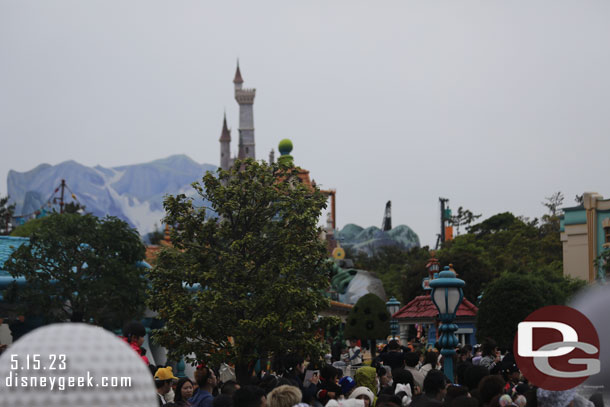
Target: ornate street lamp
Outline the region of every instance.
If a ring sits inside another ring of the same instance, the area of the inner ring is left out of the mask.
[[[437,275],[439,276],[430,282],[430,287],[432,288],[431,297],[439,312],[439,318],[442,324],[438,329],[442,332],[439,342],[444,361],[444,373],[453,383],[453,355],[456,353],[455,348],[459,343],[457,338],[454,333],[458,329],[457,325],[453,323],[458,308],[463,298],[463,291],[462,287],[466,284],[463,280],[456,278],[455,273],[447,266]]]
[[[390,325],[392,337],[393,340],[394,338],[398,332],[398,321],[392,317],[400,308],[400,303],[396,298],[392,296],[386,304],[386,306],[391,318]]]

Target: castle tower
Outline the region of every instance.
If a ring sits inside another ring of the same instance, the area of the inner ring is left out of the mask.
[[[220,144],[220,165],[221,169],[225,170],[229,169],[231,165],[230,150],[230,146],[231,138],[230,131],[228,128],[226,118],[226,112],[223,121],[223,126],[220,138],[219,140]]]
[[[235,98],[240,107],[239,128],[239,142],[238,159],[252,158],[255,159],[255,143],[254,134],[253,111],[253,106],[256,90],[254,89],[243,89],[242,87],[243,81],[238,63],[234,80],[235,92]]]

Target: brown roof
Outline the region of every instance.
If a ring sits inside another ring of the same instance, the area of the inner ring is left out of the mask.
[[[221,141],[226,141],[230,142],[231,140],[230,132],[227,125],[226,117],[226,113],[225,113],[223,121],[223,126],[220,139],[218,140]]]
[[[234,80],[233,82],[237,84],[240,84],[244,82],[242,78],[239,66],[239,62],[237,65],[237,67]]]

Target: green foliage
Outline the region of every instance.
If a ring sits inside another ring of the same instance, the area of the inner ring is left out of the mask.
[[[32,219],[19,226],[12,231],[10,235],[17,237],[30,237],[34,233],[38,231],[42,226],[47,218],[48,217],[42,217],[40,218]]]
[[[489,337],[495,340],[501,348],[512,348],[512,346],[518,323],[525,319],[530,313],[541,307],[549,305],[563,305],[571,295],[585,283],[566,279],[547,269],[543,275],[535,274],[504,273],[486,286],[477,316],[477,338],[480,342],[485,338]]]
[[[170,357],[176,358],[185,355],[196,354],[189,362],[206,361],[216,364],[221,361],[235,362],[238,379],[248,377],[257,359],[295,351],[318,357],[324,348],[316,336],[320,323],[316,322],[320,311],[330,306],[322,291],[328,288],[331,263],[327,259],[325,244],[319,238],[318,218],[327,201],[318,189],[313,190],[299,181],[295,170],[278,163],[271,165],[251,160],[235,163],[229,172],[218,170],[217,175],[208,172],[200,183],[192,184],[198,194],[210,203],[218,218],[208,216],[207,208],[194,207],[192,200],[183,195],[167,196],[164,203],[167,214],[164,223],[172,225],[171,238],[174,247],[163,249],[151,274],[153,296],[149,305],[165,322],[165,326],[155,334],[155,340],[169,349]]]
[[[4,197],[0,197],[0,235],[8,235],[11,231],[13,229],[12,224],[12,218],[14,213],[15,205],[16,204],[8,205],[9,196]]]
[[[346,338],[365,340],[385,339],[390,333],[390,316],[387,310],[385,302],[375,294],[369,293],[360,298],[353,307],[348,316],[344,334]]]
[[[473,214],[471,211],[460,206],[458,209],[457,214],[451,217],[451,221],[452,225],[456,227],[456,232],[459,236],[460,228],[461,226],[465,226],[468,228],[474,221],[482,216],[481,214],[477,215]]]
[[[164,239],[165,235],[163,230],[159,229],[158,225],[156,223],[154,231],[146,235],[146,238],[150,244],[154,245],[158,245]]]
[[[458,275],[467,282],[464,288],[465,297],[474,302],[486,286],[503,272],[543,275],[570,292],[581,283],[566,279],[562,275],[562,248],[559,236],[559,209],[562,197],[559,192],[547,198],[548,214],[544,215],[540,224],[536,218],[532,221],[515,216],[509,212],[497,214],[477,224],[467,227],[468,233],[457,236],[454,240],[444,243],[442,248],[435,253],[434,257],[438,258],[442,266],[452,264]],[[427,247],[414,249],[407,251],[392,247],[382,249],[372,257],[355,256],[356,267],[372,271],[382,280],[387,294],[396,296],[403,304],[424,293],[421,287],[422,279],[428,275],[425,265],[432,256]],[[465,218],[466,211],[462,211],[461,218]]]
[[[121,220],[111,217],[101,220],[91,215],[61,214],[52,214],[39,223],[39,227],[31,233],[29,244],[22,244],[11,256],[3,268],[14,277],[25,277],[27,284],[18,289],[14,286],[9,290],[11,299],[24,307],[24,313],[43,317],[48,322],[71,320],[89,322],[111,328],[121,327],[124,321],[141,316],[144,307],[146,279],[136,262],[144,258],[145,249],[140,240],[138,233]]]

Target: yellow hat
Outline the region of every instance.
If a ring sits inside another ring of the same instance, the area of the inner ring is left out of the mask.
[[[168,367],[164,368],[159,368],[156,372],[154,376],[154,379],[160,381],[168,380],[173,379],[178,380],[178,378],[173,375],[172,367]]]

